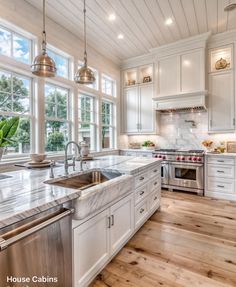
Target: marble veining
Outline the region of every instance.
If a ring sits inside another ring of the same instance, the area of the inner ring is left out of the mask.
[[[47,209],[80,197],[81,191],[79,190],[50,185],[44,183],[45,180],[49,179],[50,169],[44,170],[26,170],[22,170],[5,173],[12,177],[0,180],[0,228],[4,227],[36,214]],[[92,161],[88,161],[84,168],[87,169],[100,168],[108,170],[118,171],[124,174],[134,174],[145,169],[146,166],[155,164],[158,160],[152,158],[146,159],[124,156],[116,156],[112,155],[97,158]],[[64,174],[64,167],[59,167],[54,170],[55,178]],[[76,163],[76,169],[75,173],[79,171],[79,163]],[[69,172],[73,173],[72,168],[69,168]],[[124,176],[121,180],[125,180]],[[115,183],[118,179],[114,179]],[[143,161],[143,160],[145,160],[145,166]]]

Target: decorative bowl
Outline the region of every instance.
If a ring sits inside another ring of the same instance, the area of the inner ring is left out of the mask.
[[[30,157],[33,162],[37,162],[38,163],[43,162],[46,158],[47,155],[45,154],[30,154]]]

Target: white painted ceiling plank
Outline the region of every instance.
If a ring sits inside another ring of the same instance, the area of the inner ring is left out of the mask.
[[[225,32],[227,28],[227,24],[228,12],[225,12],[224,9],[230,2],[229,0],[218,0],[218,16],[217,31],[218,33]]]
[[[199,29],[199,33],[204,33],[208,31],[207,15],[206,10],[206,0],[194,0],[194,4],[197,20],[198,27]]]
[[[199,32],[198,25],[196,17],[196,13],[194,5],[193,0],[180,0],[182,1],[182,5],[185,12],[186,17],[188,24],[189,29],[191,34],[191,36],[197,35]]]
[[[214,33],[217,33],[217,27],[218,9],[218,1],[216,0],[207,0],[206,3],[207,14],[208,24],[208,29]]]
[[[183,9],[182,4],[180,1],[181,0],[172,0],[170,1],[169,2],[169,6],[170,4],[174,17],[174,19],[178,26],[180,30],[180,32],[183,38],[185,38],[190,37],[190,33],[188,25],[185,14]]]

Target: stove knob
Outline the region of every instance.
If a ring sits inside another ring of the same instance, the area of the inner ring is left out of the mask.
[[[188,160],[191,161],[192,161],[192,157],[189,157]]]
[[[154,155],[155,158],[158,158],[158,155]]]
[[[181,160],[184,161],[185,159],[185,157],[182,157]]]
[[[193,161],[197,161],[197,157],[195,157],[194,156]]]
[[[166,156],[163,156],[162,159],[165,160],[166,158]]]
[[[157,156],[160,158],[162,158],[162,155]]]
[[[201,156],[200,158],[199,156],[198,161],[201,162],[202,160]]]
[[[180,157],[176,157],[176,160],[180,160]]]

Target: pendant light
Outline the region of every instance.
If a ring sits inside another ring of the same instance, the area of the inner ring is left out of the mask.
[[[85,0],[84,1],[84,11],[83,9],[84,17],[84,65],[79,69],[77,71],[74,78],[75,83],[80,84],[91,84],[95,81],[95,77],[93,72],[87,65],[87,50],[86,52],[87,47],[86,30],[86,13]]]
[[[42,53],[35,57],[33,64],[31,66],[31,70],[33,74],[38,76],[41,77],[54,77],[56,74],[56,66],[54,60],[47,55],[46,46],[47,45],[46,40],[45,21],[45,0],[43,0],[43,23],[42,42]]]

